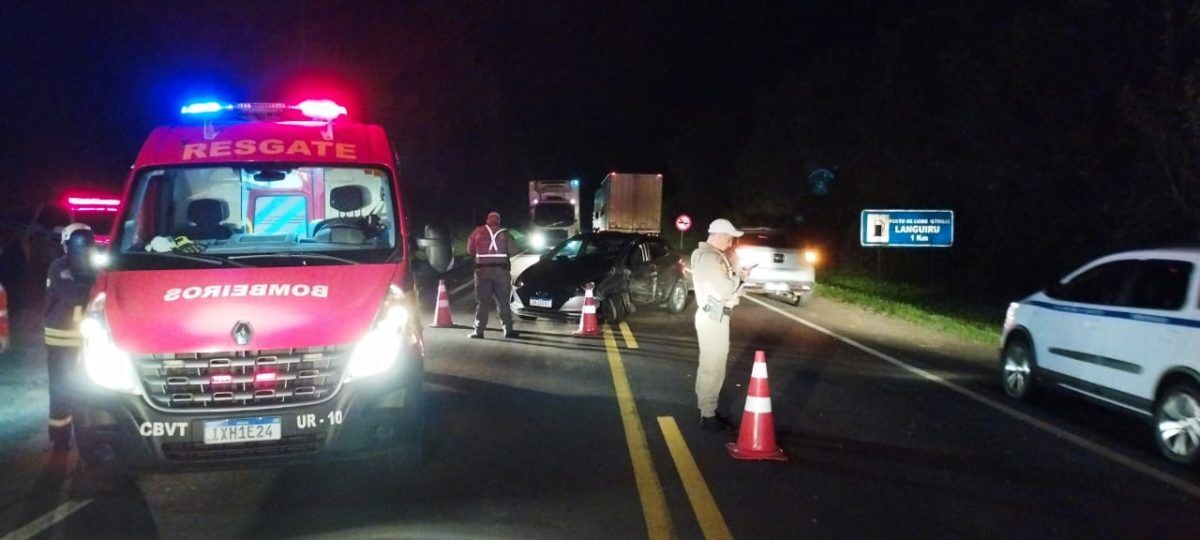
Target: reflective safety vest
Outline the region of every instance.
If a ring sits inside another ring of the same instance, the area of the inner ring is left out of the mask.
[[[81,347],[81,338],[78,329],[91,288],[95,281],[95,275],[84,275],[76,276],[71,273],[65,257],[60,257],[51,264],[47,281],[46,315],[44,321],[44,336],[46,346],[73,347]]]
[[[493,230],[490,226],[484,225],[477,228],[472,234],[470,241],[470,251],[474,254],[476,266],[509,266],[509,236],[506,229],[500,228]]]

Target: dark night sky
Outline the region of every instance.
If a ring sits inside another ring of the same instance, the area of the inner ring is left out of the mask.
[[[607,169],[668,171],[669,142],[708,115],[737,120],[754,92],[784,70],[799,66],[830,42],[857,38],[901,8],[880,9],[874,2],[833,2],[789,5],[717,5],[568,2],[463,3],[323,2],[254,3],[234,2],[8,3],[0,20],[4,116],[0,202],[11,206],[15,189],[35,188],[35,197],[49,196],[68,185],[119,186],[143,138],[154,125],[175,121],[179,104],[190,98],[211,96],[231,100],[271,100],[327,93],[349,103],[353,117],[382,123],[397,141],[415,191],[442,204],[465,187],[480,191],[470,204],[515,203],[528,178],[577,176],[594,185]]]

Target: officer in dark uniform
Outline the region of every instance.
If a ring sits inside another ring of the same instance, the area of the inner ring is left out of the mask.
[[[94,233],[86,224],[74,223],[64,228],[60,237],[66,253],[51,263],[48,274],[46,308],[44,327],[49,385],[49,408],[48,431],[54,450],[59,451],[69,449],[72,429],[72,404],[70,383],[81,344],[79,324],[91,290],[96,278],[96,273],[91,260],[94,250]]]
[[[486,224],[476,228],[468,238],[467,252],[475,258],[475,289],[477,305],[474,330],[468,336],[477,339],[483,339],[493,303],[497,303],[505,338],[516,338],[519,334],[514,330],[510,299],[512,281],[510,257],[514,254],[515,244],[508,232],[500,226],[500,216],[496,211],[488,214]]]

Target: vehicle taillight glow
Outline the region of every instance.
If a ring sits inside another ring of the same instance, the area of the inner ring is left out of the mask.
[[[260,372],[255,374],[254,381],[256,385],[263,384],[273,384],[276,380],[276,372]]]
[[[305,100],[294,107],[303,114],[311,118],[323,120],[333,120],[339,117],[348,114],[346,108],[330,100]]]
[[[215,374],[210,377],[211,384],[216,385],[225,385],[232,384],[233,378],[231,374]]]
[[[115,207],[121,203],[119,199],[102,198],[80,197],[68,197],[67,200],[68,204],[75,206],[92,206]]]

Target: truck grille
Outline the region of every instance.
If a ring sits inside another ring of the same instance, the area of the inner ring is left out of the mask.
[[[144,355],[134,359],[148,402],[157,408],[179,410],[249,409],[303,404],[321,401],[332,395],[338,387],[349,352],[347,347],[313,347],[315,348],[200,353]]]
[[[250,442],[224,445],[206,445],[202,443],[168,443],[163,445],[163,452],[168,459],[178,462],[210,462],[214,461],[292,456],[316,453],[320,450],[325,438],[325,433],[286,436],[277,441]]]

